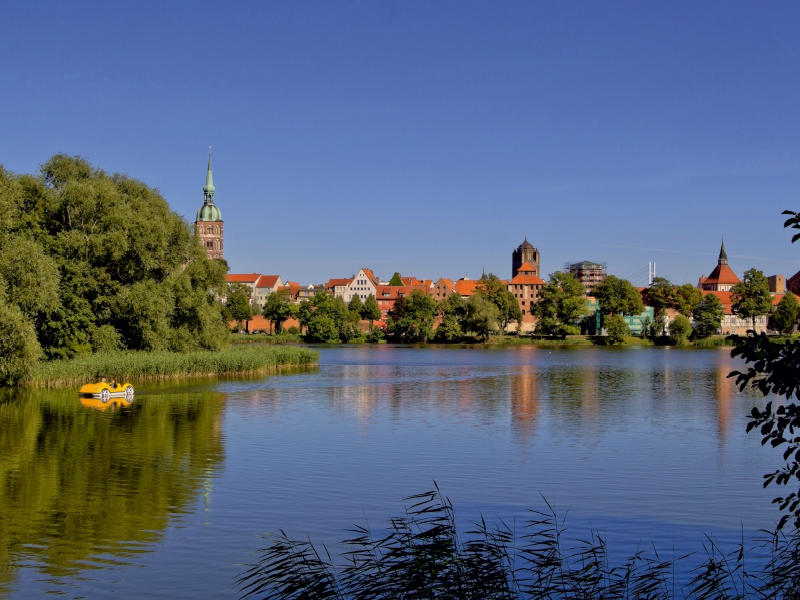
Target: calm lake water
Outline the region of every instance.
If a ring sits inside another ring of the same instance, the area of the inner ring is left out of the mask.
[[[255,379],[193,381],[179,384],[139,386],[133,406],[106,412],[81,405],[73,391],[31,393],[0,398],[0,594],[16,599],[54,593],[71,598],[138,597],[163,598],[238,597],[233,580],[263,544],[257,535],[278,530],[335,546],[353,523],[381,526],[403,511],[402,497],[432,489],[434,479],[454,504],[460,521],[526,518],[526,509],[542,509],[544,496],[566,518],[571,533],[580,538],[591,526],[605,534],[614,550],[623,554],[652,540],[661,550],[701,549],[704,532],[725,544],[755,530],[773,526],[778,512],[769,502],[778,490],[761,488],[762,475],[779,464],[775,451],[761,447],[758,435],[745,435],[746,413],[765,399],[737,391],[727,374],[738,366],[724,349],[583,348],[549,349],[530,347],[499,349],[356,347],[322,347],[319,368]]]

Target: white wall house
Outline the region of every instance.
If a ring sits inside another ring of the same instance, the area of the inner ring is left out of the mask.
[[[362,302],[367,299],[369,295],[377,296],[377,287],[380,281],[374,275],[371,270],[362,268],[345,289],[342,296],[345,303],[349,303],[354,296],[358,295]]]

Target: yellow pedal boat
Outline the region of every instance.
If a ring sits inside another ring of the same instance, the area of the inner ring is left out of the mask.
[[[88,398],[99,398],[103,403],[107,403],[111,398],[125,398],[128,402],[132,401],[134,394],[134,387],[129,383],[125,383],[112,385],[109,382],[101,381],[99,382],[86,384],[80,388],[79,393],[81,397]]]

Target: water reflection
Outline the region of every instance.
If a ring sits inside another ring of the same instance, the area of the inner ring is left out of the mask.
[[[124,561],[127,556],[144,551],[165,532],[172,514],[183,512],[202,489],[210,493],[210,477],[223,461],[222,423],[223,395],[177,394],[137,398],[133,404],[98,407],[79,401],[71,391],[7,395],[0,399],[0,507],[0,565],[6,565],[0,573],[0,586],[9,584],[17,565],[33,562],[52,579],[73,575],[76,571]]]

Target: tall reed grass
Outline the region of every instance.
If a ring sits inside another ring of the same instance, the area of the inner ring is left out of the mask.
[[[769,533],[760,552],[766,555],[754,571],[744,542],[728,554],[707,538],[695,567],[684,564],[694,557],[686,556],[668,559],[656,551],[641,551],[612,566],[605,540],[596,532],[583,542],[566,540],[564,526],[550,506],[550,512],[533,512],[519,534],[503,523],[489,527],[483,519],[463,539],[457,531],[453,506],[437,490],[409,497],[404,517],[392,519],[388,530],[380,533],[358,526],[344,542],[350,549],[335,566],[326,548],[321,553],[309,540],[292,540],[284,533],[266,538],[271,545],[257,552],[258,561],[236,580],[243,598],[257,597],[267,600],[367,600],[390,599],[537,600],[541,599],[668,600],[683,598],[702,600],[761,598],[796,600],[800,597],[800,531],[789,537]],[[686,582],[675,581],[678,563],[691,573]]]
[[[215,352],[203,351],[188,353],[156,352],[123,352],[86,355],[69,360],[59,360],[40,363],[27,383],[29,387],[44,388],[82,385],[98,375],[115,377],[119,380],[155,380],[202,376],[259,374],[284,366],[302,366],[317,363],[320,354],[308,348],[264,346],[234,347]]]
[[[303,337],[297,334],[292,334],[283,332],[279,334],[231,334],[230,341],[235,344],[242,344],[261,343],[272,344],[299,343],[303,342]]]

